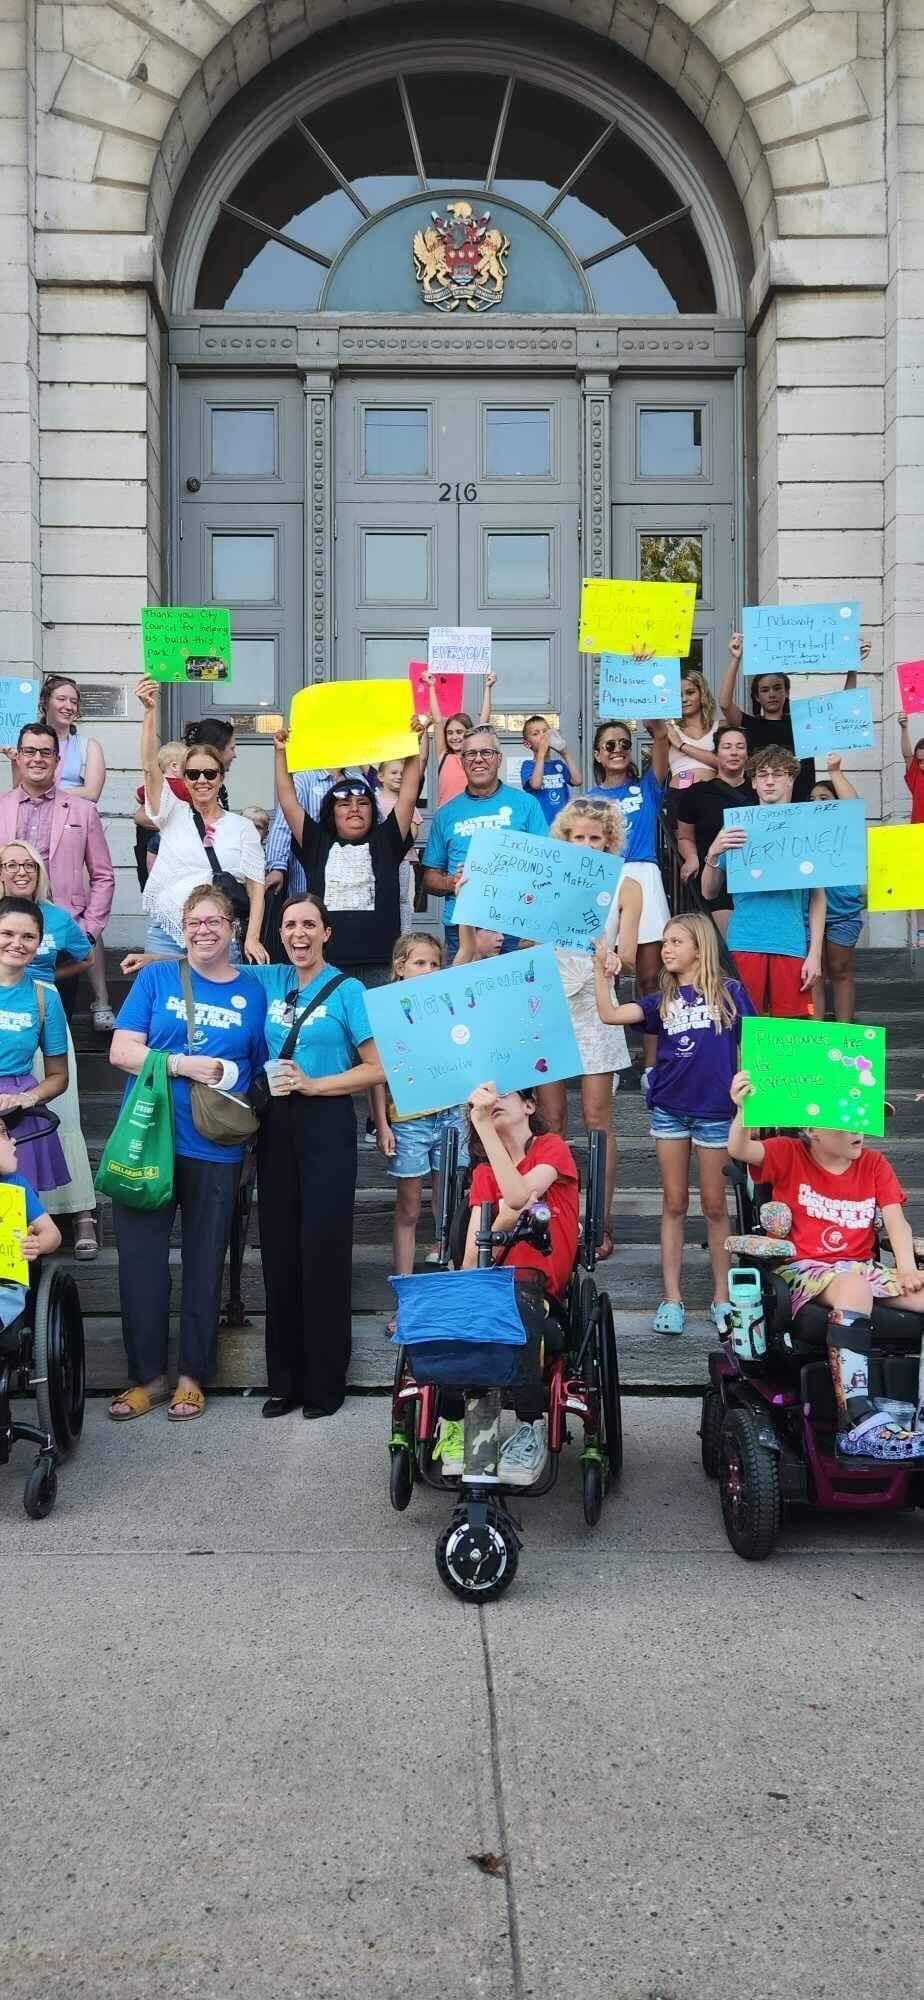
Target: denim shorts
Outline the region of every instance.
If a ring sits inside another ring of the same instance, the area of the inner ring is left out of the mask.
[[[650,1135],[655,1139],[687,1139],[703,1149],[724,1149],[727,1145],[731,1119],[716,1119],[700,1118],[685,1114],[673,1114],[659,1107],[651,1107]]]
[[[837,946],[853,948],[856,944],[862,930],[865,917],[861,915],[831,922],[825,926],[825,939]]]
[[[423,1178],[439,1169],[441,1138],[448,1126],[454,1126],[460,1133],[459,1166],[466,1166],[468,1162],[465,1119],[460,1108],[453,1107],[423,1115],[394,1125],[395,1153],[389,1164],[388,1173],[395,1178]]]

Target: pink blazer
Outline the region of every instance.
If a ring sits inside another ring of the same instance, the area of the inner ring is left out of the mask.
[[[111,910],[114,892],[114,869],[96,804],[86,799],[77,798],[58,787],[53,808],[49,874],[52,900],[67,909],[85,930],[97,938],[103,930]],[[18,804],[18,786],[0,798],[0,845],[15,839]]]

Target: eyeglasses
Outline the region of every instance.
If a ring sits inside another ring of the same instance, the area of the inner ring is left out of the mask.
[[[345,802],[351,799],[369,799],[367,788],[361,783],[350,784],[345,782],[341,782],[331,788],[331,797],[338,802]]]
[[[212,782],[222,774],[218,767],[187,767],[184,776],[192,782],[203,781]]]
[[[23,745],[17,753],[25,760],[39,760],[43,761],[53,759],[56,753],[52,747],[44,748]]]
[[[7,872],[17,875],[30,875],[38,872],[35,862],[29,861],[22,861],[8,860],[0,863],[3,872]]]
[[[499,756],[499,750],[493,749],[475,750],[471,750],[463,751],[462,755],[463,761],[489,761],[491,758]]]
[[[630,739],[608,739],[603,741],[600,746],[605,752],[610,753],[618,749],[626,751],[631,750],[632,746]]]
[[[228,920],[223,917],[208,919],[185,919],[185,928],[191,935],[199,932],[216,933],[222,929]]]

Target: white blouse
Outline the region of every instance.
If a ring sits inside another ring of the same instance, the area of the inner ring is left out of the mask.
[[[155,813],[146,793],[145,810],[161,834],[160,845],[142,897],[142,906],[150,921],[161,926],[177,943],[182,943],[182,907],[193,888],[212,881],[212,872],[204,845],[195,827],[192,808],[163,783],[160,811]],[[225,811],[214,826],[212,848],[219,868],[243,883],[247,881],[263,882],[265,875],[264,853],[256,826],[240,814]]]

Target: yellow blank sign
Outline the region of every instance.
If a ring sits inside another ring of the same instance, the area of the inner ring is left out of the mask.
[[[27,1227],[25,1193],[20,1186],[0,1183],[0,1281],[29,1285],[30,1278],[29,1264],[21,1256],[21,1242]]]
[[[606,579],[584,579],[582,584],[579,641],[579,649],[584,652],[643,653],[682,659],[689,654],[696,595],[695,583],[669,584]]]
[[[412,695],[407,678],[327,683],[302,689],[292,698],[286,754],[288,770],[333,769],[355,764],[374,764],[415,754],[420,744],[410,725]]]
[[[867,906],[870,911],[904,911],[924,907],[924,823],[917,825],[882,826],[868,828],[868,873]]]

